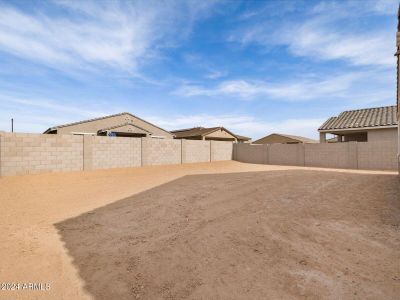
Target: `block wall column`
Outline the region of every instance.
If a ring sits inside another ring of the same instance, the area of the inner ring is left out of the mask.
[[[320,132],[320,143],[326,143],[326,133],[322,132]]]

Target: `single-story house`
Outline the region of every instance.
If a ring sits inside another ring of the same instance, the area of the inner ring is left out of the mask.
[[[385,106],[387,107],[382,107],[345,111],[339,114],[339,116],[329,118],[318,130],[320,134],[320,142],[323,143],[327,142],[326,134],[333,134],[337,138],[337,142],[347,142],[352,141],[365,142],[369,141],[374,142],[385,141],[389,140],[394,141],[397,139],[397,126],[398,126],[396,106]]]
[[[213,127],[209,128],[201,127],[196,127],[192,128],[171,131],[172,134],[174,134],[176,139],[181,139],[204,140],[213,140],[224,141],[243,142],[247,142],[251,140],[251,138],[240,136],[235,134],[223,127]]]
[[[273,134],[268,135],[253,142],[253,144],[273,144],[277,143],[282,144],[294,144],[313,143],[317,143],[317,141],[309,138],[300,136],[284,134],[277,133],[273,133]]]
[[[43,134],[64,134],[87,135],[94,135],[130,137],[142,137],[165,138],[171,139],[175,136],[168,131],[163,129],[128,112],[122,113],[71,123],[55,126],[48,129]]]
[[[235,134],[237,138],[239,143],[251,143],[252,141],[253,140],[249,137],[244,136],[236,134]]]

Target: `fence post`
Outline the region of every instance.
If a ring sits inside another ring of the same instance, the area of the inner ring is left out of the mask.
[[[210,156],[210,162],[212,162],[212,140],[210,140],[209,142],[210,148],[209,146],[210,153],[209,158]]]
[[[140,140],[140,159],[141,167],[143,167],[143,137],[141,137]]]
[[[184,145],[184,139],[181,139],[181,154],[180,152],[181,160],[181,164],[183,164],[183,159],[184,147],[183,149]]]

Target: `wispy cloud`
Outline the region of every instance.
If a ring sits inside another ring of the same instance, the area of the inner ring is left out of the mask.
[[[229,73],[225,72],[215,70],[213,71],[212,71],[205,76],[205,78],[212,79],[217,79],[227,76],[227,74]]]
[[[81,105],[70,103],[66,105],[67,100],[59,98],[55,99],[51,99],[39,96],[5,93],[0,94],[1,109],[0,110],[0,130],[9,130],[9,120],[14,117],[15,123],[15,130],[25,132],[42,132],[49,127],[65,123],[102,116],[113,113],[107,110],[95,109],[89,105],[84,105],[82,100]]]
[[[226,114],[219,115],[201,114],[196,115],[182,116],[175,116],[171,119],[149,116],[146,118],[157,124],[170,130],[177,129],[187,128],[195,126],[213,127],[214,126],[223,126],[238,134],[245,135],[256,139],[275,132],[282,133],[302,135],[316,138],[318,133],[316,129],[326,120],[321,118],[301,119],[288,119],[278,122],[267,122],[248,115]]]
[[[172,47],[178,38],[183,36],[190,30],[192,22],[205,13],[215,3],[211,1],[205,3],[170,1],[166,3],[150,1],[119,2],[115,1],[57,1],[38,12],[34,10],[27,12],[5,4],[0,4],[0,51],[58,69],[72,68],[85,69],[96,69],[105,67],[134,73],[142,62],[160,55],[158,50],[164,47]],[[47,10],[49,6],[55,9],[60,9],[65,12],[61,14]],[[184,21],[185,26],[179,26]]]
[[[300,20],[288,22],[278,21],[272,28],[271,24],[252,24],[239,29],[230,35],[228,40],[238,42],[243,45],[256,44],[269,48],[275,46],[286,46],[292,55],[306,57],[316,60],[342,60],[357,66],[372,66],[393,67],[395,63],[393,52],[395,48],[395,27],[387,28],[367,28],[363,22],[359,31],[354,24],[354,20],[363,20],[361,14],[393,14],[396,10],[395,1],[365,1],[365,3],[358,1],[340,2],[330,1],[318,3],[307,17]]]
[[[276,83],[262,81],[234,80],[224,81],[217,85],[212,87],[207,87],[187,84],[180,87],[174,91],[175,94],[186,97],[205,96],[226,96],[235,97],[243,99],[252,99],[263,96],[265,97],[287,101],[301,101],[315,99],[329,95],[330,97],[334,95],[340,97],[344,92],[349,90],[353,83],[360,79],[363,75],[360,73],[350,73],[325,79],[315,78],[307,78],[290,82]]]

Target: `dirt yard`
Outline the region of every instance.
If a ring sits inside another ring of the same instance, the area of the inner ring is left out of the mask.
[[[394,173],[330,170],[245,164],[231,161],[214,163],[156,167],[0,178],[0,224],[2,231],[0,238],[0,283],[49,283],[49,291],[30,290],[8,291],[0,290],[0,299],[289,299],[399,299],[400,291],[400,181]]]

